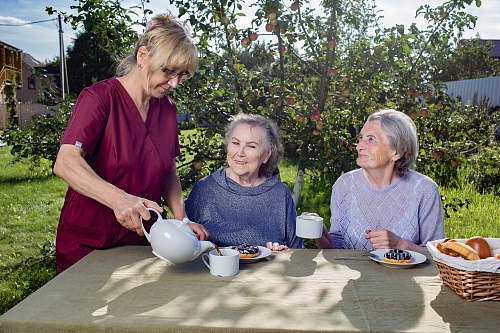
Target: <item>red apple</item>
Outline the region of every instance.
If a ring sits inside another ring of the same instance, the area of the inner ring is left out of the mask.
[[[267,32],[272,32],[273,30],[273,26],[269,23],[267,23],[265,28]]]
[[[419,98],[420,94],[418,91],[413,91],[412,96],[413,94],[413,97],[417,98],[418,96]]]
[[[292,97],[288,98],[288,104],[290,105],[294,105],[295,103],[294,99],[295,98]]]
[[[275,20],[277,16],[275,12],[268,14],[268,18],[270,21]]]
[[[203,165],[204,164],[200,161],[195,161],[194,163],[194,167],[197,171],[198,170],[202,169]]]
[[[454,167],[458,166],[459,162],[456,160],[455,160],[451,162],[452,166],[456,166]]]
[[[299,123],[303,123],[305,119],[303,115],[298,115],[297,114],[296,119]]]
[[[198,179],[196,180],[198,180],[203,178],[204,176],[205,175],[201,172],[199,173],[198,174],[196,178]]]
[[[281,51],[281,53],[285,53],[286,48],[285,45],[282,44],[280,47]]]
[[[272,20],[270,22],[273,27],[277,25],[278,25],[278,20],[276,19]]]
[[[412,111],[409,115],[410,118],[415,119],[417,116],[417,112],[416,111]]]
[[[336,74],[336,69],[334,68],[330,68],[328,72],[328,75],[331,76],[335,76]]]
[[[253,33],[250,35],[250,39],[253,41],[257,40],[258,36],[258,35],[257,33]]]
[[[342,95],[344,96],[348,96],[349,94],[349,90],[347,88],[343,88],[342,91]]]
[[[251,40],[247,37],[246,37],[242,39],[241,42],[242,47],[246,48],[250,45],[248,44],[251,43]]]
[[[332,39],[328,41],[328,45],[330,48],[334,48],[336,45],[336,40]]]
[[[321,115],[319,112],[315,112],[311,113],[310,117],[311,121],[316,121],[320,119]]]
[[[323,121],[321,119],[317,119],[316,122],[316,129],[318,130],[322,130],[323,128]]]
[[[440,108],[442,107],[442,103],[443,102],[439,101],[435,104],[435,107],[439,109]]]
[[[350,79],[346,76],[343,77],[343,82],[346,82]]]
[[[406,92],[408,95],[412,95],[413,94],[413,90],[410,88],[408,88]]]
[[[424,117],[428,115],[428,109],[426,108],[422,108],[420,112],[420,115]]]
[[[224,24],[228,24],[229,22],[229,18],[228,18],[225,16],[221,18],[221,22]]]
[[[293,2],[290,8],[293,12],[294,11],[298,10],[299,6],[300,6],[298,2],[294,2],[294,4]]]
[[[423,93],[423,98],[427,100],[431,98],[432,97],[432,93],[428,91],[427,91]]]
[[[440,155],[439,151],[433,151],[432,153],[432,157],[436,158]]]
[[[317,111],[318,109],[318,107],[315,103],[312,107],[314,111]]]

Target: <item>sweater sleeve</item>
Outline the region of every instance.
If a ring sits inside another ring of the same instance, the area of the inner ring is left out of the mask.
[[[334,184],[332,188],[331,201],[331,216],[330,223],[331,225],[330,230],[330,234],[333,240],[333,249],[345,249],[344,241],[340,224],[340,219],[338,207],[338,196],[336,184]]]
[[[286,217],[287,221],[286,230],[287,245],[289,248],[300,249],[304,248],[303,242],[301,237],[297,237],[296,232],[296,218],[297,216],[294,202],[290,192],[288,191],[286,201],[287,206],[286,213]]]
[[[437,184],[433,183],[430,192],[425,198],[419,208],[419,223],[420,243],[419,245],[425,247],[427,242],[430,241],[445,238],[444,225],[444,217],[441,198]]]
[[[198,180],[194,185],[189,195],[185,205],[186,214],[191,221],[196,222],[200,221],[202,216],[202,211],[201,213],[200,208],[205,206],[200,202],[202,197],[200,189],[201,187]]]

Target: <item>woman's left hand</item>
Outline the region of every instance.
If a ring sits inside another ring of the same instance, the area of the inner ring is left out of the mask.
[[[210,238],[210,233],[208,232],[204,226],[198,223],[190,221],[188,224],[195,233],[198,239],[199,240],[203,241],[208,240],[209,236]]]
[[[369,239],[374,249],[398,249],[420,251],[425,251],[426,249],[396,235],[390,231],[386,229],[382,228],[378,228],[370,230],[364,230],[367,234],[365,239]]]
[[[280,245],[279,243],[275,242],[268,242],[266,245],[268,249],[272,250],[273,251],[282,251],[288,249],[288,246],[284,245]]]

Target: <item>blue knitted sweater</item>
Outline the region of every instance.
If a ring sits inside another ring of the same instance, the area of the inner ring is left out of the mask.
[[[303,248],[302,238],[296,236],[295,228],[296,214],[294,203],[289,188],[283,183],[271,175],[260,185],[253,187],[244,187],[227,177],[223,168],[196,182],[186,202],[186,212],[190,220],[204,225],[211,235],[209,240],[220,246],[229,246],[241,243],[247,243],[266,247],[267,242],[277,242],[290,248]]]

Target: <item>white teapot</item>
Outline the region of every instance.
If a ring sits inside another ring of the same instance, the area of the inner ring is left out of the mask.
[[[187,218],[182,221],[174,219],[163,219],[158,211],[152,208],[148,208],[151,212],[155,212],[159,217],[151,227],[149,233],[145,230],[142,218],[141,219],[142,228],[146,237],[151,244],[153,254],[171,264],[176,264],[186,262],[195,259],[206,250],[215,248],[211,242],[207,241],[199,241],[193,231],[188,225],[189,220]]]

